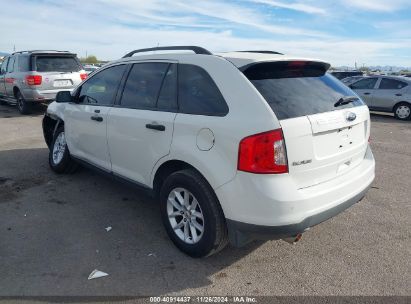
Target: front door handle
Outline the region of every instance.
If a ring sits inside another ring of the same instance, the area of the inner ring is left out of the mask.
[[[102,122],[103,120],[103,118],[99,116],[92,116],[90,117],[92,121],[93,120],[94,120],[98,122]]]
[[[165,127],[164,125],[154,124],[146,124],[146,128],[160,131],[165,131]]]
[[[402,96],[402,94],[400,93],[398,93],[394,95],[398,96]]]
[[[362,94],[366,95],[370,95],[370,93],[368,92],[366,92]]]

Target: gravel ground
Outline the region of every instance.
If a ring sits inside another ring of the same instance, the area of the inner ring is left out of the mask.
[[[43,141],[41,128],[42,108],[29,116],[21,116],[13,106],[0,106],[0,296],[95,295],[131,296],[176,294],[183,295],[410,295],[411,269],[410,261],[411,253],[410,237],[411,233],[411,123],[398,121],[387,115],[372,115],[372,147],[377,163],[377,176],[372,188],[361,202],[334,218],[306,232],[302,241],[294,245],[281,241],[256,242],[240,249],[229,247],[217,255],[204,259],[192,259],[179,252],[169,240],[162,226],[157,203],[138,191],[86,169],[82,169],[73,175],[57,176],[48,169],[48,151]],[[108,273],[109,277],[88,281],[87,277],[96,268]],[[109,226],[113,227],[109,233],[104,229]]]

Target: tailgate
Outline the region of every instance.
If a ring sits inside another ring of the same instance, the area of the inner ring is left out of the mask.
[[[345,109],[329,112],[290,119],[280,121],[283,130],[287,151],[289,170],[299,189],[318,184],[327,181],[345,173],[357,166],[364,158],[368,144],[369,130],[369,112],[366,106],[350,108],[349,110]],[[353,121],[347,121],[347,115],[354,117],[350,113],[354,113],[356,117]]]

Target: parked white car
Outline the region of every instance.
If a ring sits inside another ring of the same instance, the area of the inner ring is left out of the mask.
[[[192,257],[202,257],[218,252],[230,241],[233,245],[241,246],[254,239],[285,239],[298,240],[304,231],[336,215],[363,198],[374,178],[374,159],[368,143],[370,132],[370,118],[367,106],[347,87],[326,72],[330,64],[321,61],[295,58],[264,52],[234,52],[214,55],[201,47],[162,47],[132,51],[124,57],[101,68],[72,92],[59,92],[56,102],[49,105],[43,124],[45,139],[50,149],[49,164],[56,173],[73,172],[78,163],[83,163],[147,189],[158,198],[165,229],[176,246]],[[175,53],[144,55],[140,53],[150,51],[175,50]],[[178,53],[182,50],[192,50],[196,54]]]

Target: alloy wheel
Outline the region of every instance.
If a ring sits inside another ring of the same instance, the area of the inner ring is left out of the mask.
[[[66,147],[66,143],[65,136],[64,132],[60,132],[57,137],[54,143],[52,158],[55,165],[59,164],[63,158],[65,151]]]
[[[396,113],[399,118],[404,119],[408,118],[410,115],[410,111],[411,113],[410,107],[405,105],[401,105],[396,109]]]
[[[167,212],[169,221],[174,232],[179,238],[179,239],[188,244],[194,244],[200,241],[204,233],[204,219],[202,210],[200,204],[191,192],[183,188],[175,188],[169,193],[167,201]]]

